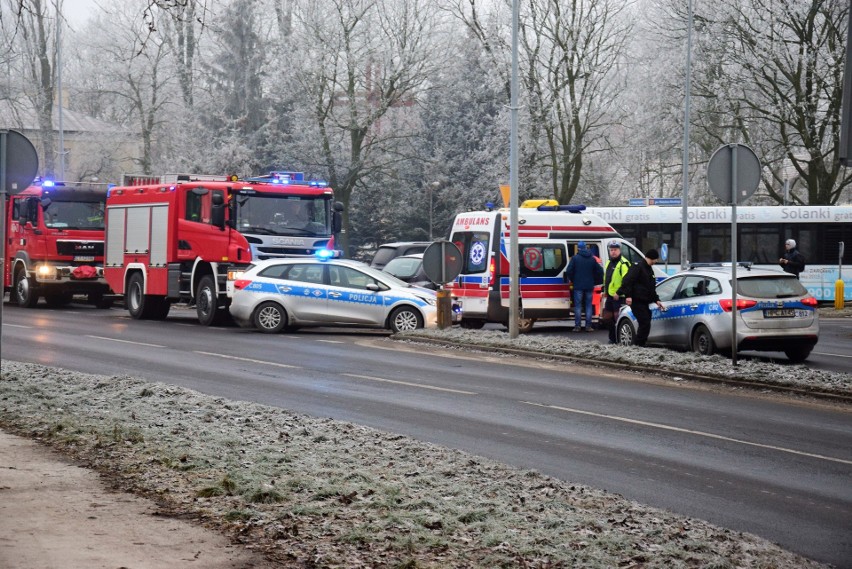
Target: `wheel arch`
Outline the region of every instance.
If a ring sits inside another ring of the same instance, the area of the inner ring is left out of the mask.
[[[426,322],[426,316],[422,309],[414,303],[406,301],[402,301],[390,307],[388,314],[385,320],[385,328],[391,329],[391,320],[393,315],[401,308],[408,308],[417,313],[424,326]]]
[[[190,280],[190,296],[193,301],[196,299],[197,288],[202,278],[209,275],[213,277],[213,283],[215,288],[214,292],[217,297],[220,293],[217,275],[217,269],[218,263],[206,261],[200,258],[196,258],[193,265]]]
[[[130,280],[135,273],[141,273],[143,281],[143,294],[147,294],[148,280],[148,276],[145,265],[141,263],[129,263],[125,270],[123,281],[124,285],[123,292],[127,292]]]

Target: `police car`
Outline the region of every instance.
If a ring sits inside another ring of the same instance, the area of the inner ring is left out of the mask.
[[[287,258],[259,261],[251,265],[228,286],[232,299],[230,312],[237,323],[245,327],[253,327],[262,332],[273,333],[305,326],[359,326],[389,329],[394,332],[437,327],[436,295],[434,291],[412,286],[388,274],[356,261],[340,259]]]
[[[819,322],[816,298],[810,296],[795,276],[780,271],[763,269],[751,269],[748,263],[737,269],[737,351],[783,351],[791,361],[800,362],[807,359],[818,340]],[[652,321],[648,344],[652,344],[690,349],[702,355],[711,355],[717,352],[730,353],[732,348],[732,307],[731,266],[723,264],[695,265],[659,283],[656,290],[665,310],[652,306]],[[616,322],[618,343],[631,345],[637,329],[636,320],[629,306],[622,306]]]

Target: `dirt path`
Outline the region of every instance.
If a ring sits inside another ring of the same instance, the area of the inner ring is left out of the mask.
[[[180,568],[231,569],[265,568],[272,566],[260,556],[231,545],[224,536],[188,522],[158,515],[155,503],[129,494],[109,491],[94,472],[70,464],[67,460],[32,441],[0,431],[0,567],[7,569],[33,569],[37,568],[90,569],[176,569]]]

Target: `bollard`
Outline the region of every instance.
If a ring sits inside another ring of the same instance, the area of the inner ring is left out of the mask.
[[[438,327],[441,329],[445,329],[452,326],[452,311],[451,292],[448,290],[441,289],[437,291],[437,317]]]
[[[836,310],[842,310],[844,307],[844,287],[845,289],[844,280],[838,279],[835,284],[835,299],[834,306]]]

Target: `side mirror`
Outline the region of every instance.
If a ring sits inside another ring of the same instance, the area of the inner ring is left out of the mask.
[[[379,285],[378,285],[374,283],[369,283],[371,284],[367,284],[365,288],[370,291],[374,292],[378,292],[380,289]]]
[[[211,209],[211,224],[219,228],[220,230],[224,230],[226,225],[225,220],[225,213],[226,209],[222,203],[216,204],[214,203]]]

